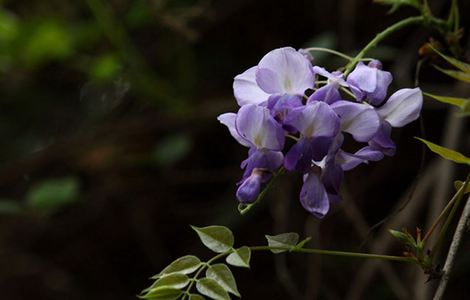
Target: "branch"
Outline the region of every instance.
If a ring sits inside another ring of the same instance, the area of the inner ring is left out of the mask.
[[[438,287],[434,296],[433,300],[439,300],[443,299],[444,293],[450,278],[450,276],[457,254],[459,248],[464,235],[467,228],[467,224],[470,220],[470,197],[468,197],[467,201],[456,229],[449,250],[443,270],[444,274],[441,279]]]

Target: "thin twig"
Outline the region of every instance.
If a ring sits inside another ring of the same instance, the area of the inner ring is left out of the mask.
[[[468,197],[467,201],[456,229],[452,240],[446,260],[443,270],[444,273],[441,279],[438,287],[434,296],[433,300],[442,300],[449,280],[459,248],[467,227],[467,223],[470,219],[470,197]]]

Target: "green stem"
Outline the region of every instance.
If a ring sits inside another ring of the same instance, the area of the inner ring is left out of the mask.
[[[345,73],[345,77],[351,72],[354,67],[365,55],[369,51],[376,46],[380,42],[388,36],[396,31],[408,26],[418,24],[424,24],[432,28],[435,28],[442,32],[446,31],[448,27],[447,22],[436,18],[429,14],[425,14],[427,15],[411,17],[402,20],[394,24],[387,28],[383,31],[378,34],[354,57],[346,67]]]
[[[442,244],[446,235],[448,228],[449,227],[458,208],[462,198],[465,193],[465,191],[470,182],[470,173],[469,173],[464,183],[457,193],[455,202],[440,232],[437,240],[435,244],[432,248],[430,254],[431,258],[433,256]]]
[[[328,250],[309,248],[282,247],[262,246],[254,246],[249,248],[253,251],[279,250],[283,250],[291,252],[303,253],[314,254],[335,256],[346,257],[358,258],[371,259],[378,259],[392,261],[409,262],[413,262],[415,261],[411,258],[399,256],[394,256],[374,254],[363,253],[340,251]]]
[[[333,54],[340,57],[345,59],[349,61],[353,60],[353,57],[347,55],[338,51],[333,50],[331,49],[319,47],[310,47],[303,50],[310,51],[323,52]]]
[[[424,22],[425,19],[422,15],[417,17],[411,17],[400,21],[394,24],[378,34],[353,58],[347,66],[345,72],[345,77],[351,72],[354,67],[360,60],[360,59],[364,57],[366,53],[376,46],[382,40],[392,33],[400,29],[410,25],[418,24]]]
[[[215,256],[202,265],[195,274],[192,279],[190,283],[184,292],[184,296],[183,296],[182,300],[187,298],[186,297],[190,294],[191,289],[199,276],[210,264],[219,259],[230,254],[233,250],[225,253],[221,253]]]
[[[444,217],[453,206],[459,195],[463,189],[463,185],[454,195],[451,199],[447,204],[430,228],[426,233],[423,239],[422,238],[422,242],[425,242],[432,234],[436,228],[438,224],[440,224]]]

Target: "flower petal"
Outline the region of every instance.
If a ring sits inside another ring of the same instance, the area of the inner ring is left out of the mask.
[[[318,89],[308,98],[307,103],[308,104],[309,104],[313,101],[322,101],[331,104],[341,99],[341,96],[338,90],[338,86],[334,84],[328,84]]]
[[[251,148],[249,152],[249,157],[242,162],[241,168],[245,169],[243,178],[245,178],[251,174],[254,169],[262,169],[270,171],[273,171],[280,167],[283,163],[284,157],[283,153],[279,151],[261,151]]]
[[[300,194],[300,201],[303,207],[309,212],[318,218],[322,218],[328,213],[330,206],[328,195],[320,179],[316,173],[312,172],[307,174],[304,178],[304,182]]]
[[[217,119],[219,120],[219,122],[228,127],[229,130],[232,136],[242,145],[247,147],[251,147],[252,145],[249,141],[245,139],[240,135],[236,129],[235,123],[237,115],[238,114],[232,113],[226,113],[219,115]]]
[[[242,182],[237,190],[236,195],[237,199],[242,203],[250,203],[254,202],[257,198],[260,192],[261,184],[266,182],[271,178],[271,174],[262,170],[254,169],[249,177],[248,177]]]
[[[423,98],[421,90],[418,87],[413,89],[401,89],[391,95],[387,102],[381,107],[377,109],[378,114],[385,120],[393,127],[402,127],[415,120],[419,117],[422,106]]]
[[[363,142],[369,141],[376,133],[380,125],[380,120],[374,109],[368,105],[346,101],[337,101],[331,105],[332,109],[339,115],[341,123],[341,130],[350,133],[356,141]]]
[[[369,93],[373,92],[376,88],[377,84],[377,79],[376,72],[378,69],[368,67],[361,62],[359,62],[356,66],[354,70],[349,75],[347,79],[347,83],[356,87],[365,92]]]
[[[258,149],[265,149],[278,151],[282,149],[284,145],[285,133],[280,124],[270,115],[270,111],[265,107],[249,104],[241,107],[237,115],[236,122],[236,127],[239,134],[245,139],[249,141]]]
[[[295,128],[305,137],[335,137],[339,130],[339,119],[335,112],[331,109],[329,105],[323,102],[313,101],[313,102],[303,107],[293,109],[287,116],[285,123]]]
[[[258,85],[256,81],[256,74],[257,66],[255,66],[238,75],[234,78],[233,87],[234,95],[237,101],[240,106],[248,104],[258,104],[268,100],[269,94],[265,93]]]
[[[259,69],[257,73],[257,82],[266,92],[271,91],[276,91],[279,93],[285,93],[293,95],[303,95],[306,90],[313,87],[314,81],[314,76],[311,70],[311,62],[294,49],[290,47],[285,47],[273,50],[266,54],[261,60],[258,65]],[[266,78],[277,79],[270,83],[266,82]],[[264,69],[271,70],[269,75]]]

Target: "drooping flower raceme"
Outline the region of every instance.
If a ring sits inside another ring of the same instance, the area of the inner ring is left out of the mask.
[[[218,120],[228,128],[232,136],[242,145],[248,148],[248,157],[240,164],[244,172],[235,195],[242,204],[255,202],[261,191],[262,186],[272,178],[272,174],[281,167],[302,174],[303,182],[299,197],[302,206],[315,217],[322,218],[327,214],[332,204],[341,200],[340,188],[344,173],[361,164],[380,160],[385,156],[393,156],[397,147],[391,138],[391,128],[405,126],[419,117],[422,104],[422,94],[419,88],[398,90],[387,99],[387,91],[392,81],[392,74],[382,69],[382,64],[375,59],[367,65],[360,62],[347,78],[340,71],[330,72],[319,66],[311,66],[312,57],[304,50],[297,51],[289,46],[273,50],[265,55],[258,64],[235,77],[233,87],[235,97],[241,109],[236,113],[226,113],[219,116]],[[363,144],[355,153],[349,153],[341,149],[345,135],[350,135],[357,142]],[[326,81],[315,81],[316,77],[326,78]],[[285,143],[286,137],[292,139],[294,143]],[[290,145],[285,150],[285,144]]]

